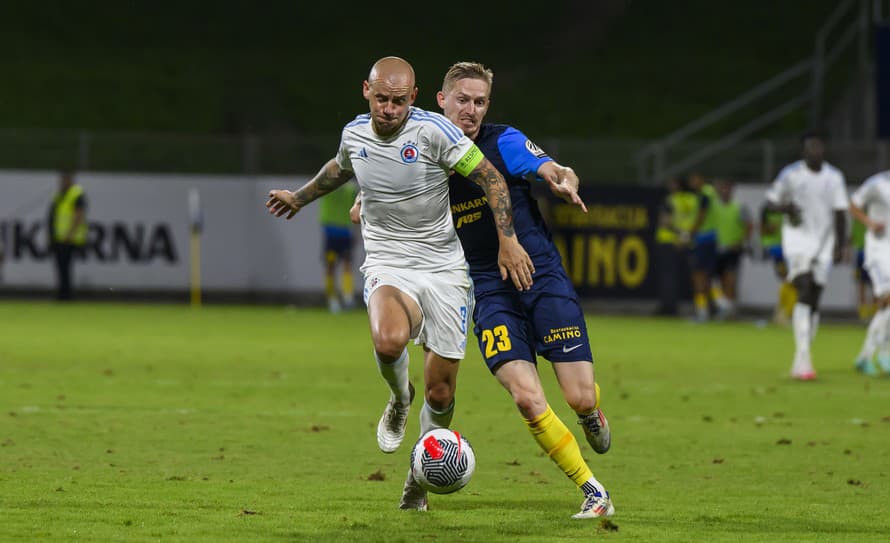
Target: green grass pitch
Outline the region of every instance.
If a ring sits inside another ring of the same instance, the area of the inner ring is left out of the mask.
[[[888,541],[890,534],[890,379],[865,378],[852,371],[852,360],[864,335],[863,326],[823,324],[813,350],[819,381],[799,384],[786,377],[793,347],[790,330],[739,322],[698,326],[682,321],[592,316],[588,319],[606,411],[613,430],[612,450],[602,457],[591,452],[558,391],[548,363],[540,363],[551,405],[575,433],[596,476],[610,489],[617,511],[610,524],[571,520],[582,495],[536,447],[506,394],[488,373],[472,341],[460,373],[454,427],[464,433],[477,451],[477,470],[468,487],[451,496],[432,496],[429,513],[401,512],[396,508],[418,422],[415,402],[405,444],[392,456],[377,451],[375,426],[388,394],[373,361],[365,313],[332,316],[320,310],[289,310],[278,307],[189,307],[162,305],[0,303],[0,314],[0,541],[257,541],[444,542],[681,541],[724,542]],[[413,382],[421,382],[421,351],[411,346]]]

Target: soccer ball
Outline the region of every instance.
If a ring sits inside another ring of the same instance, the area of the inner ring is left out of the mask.
[[[411,470],[416,481],[427,491],[438,494],[452,493],[464,487],[469,481],[475,469],[475,453],[466,438],[457,432],[446,428],[438,428],[425,433],[416,443],[411,454]]]

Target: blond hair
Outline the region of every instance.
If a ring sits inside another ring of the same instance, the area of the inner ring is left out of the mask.
[[[459,62],[452,65],[447,72],[444,78],[442,88],[444,92],[450,91],[456,81],[463,79],[477,79],[486,81],[490,89],[493,83],[493,72],[480,63],[474,62]]]

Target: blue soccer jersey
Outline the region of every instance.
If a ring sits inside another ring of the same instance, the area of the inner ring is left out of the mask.
[[[535,361],[537,353],[554,362],[592,360],[583,313],[576,293],[563,268],[561,258],[531,192],[530,181],[536,180],[538,168],[551,159],[522,133],[507,125],[483,124],[475,142],[485,156],[504,176],[510,191],[514,228],[519,241],[531,258],[536,270],[531,291],[519,292],[510,280],[502,281],[497,261],[499,246],[496,226],[482,188],[458,174],[450,175],[449,186],[452,217],[469,265],[475,291],[474,329],[481,352],[490,370],[494,372],[501,363],[512,360]]]

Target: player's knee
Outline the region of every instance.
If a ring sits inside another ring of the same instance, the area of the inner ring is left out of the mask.
[[[434,383],[428,383],[426,387],[426,401],[434,410],[445,410],[454,402],[454,388],[451,384],[444,381]]]
[[[510,392],[515,404],[522,415],[527,419],[532,419],[540,415],[546,410],[547,402],[543,391],[539,387],[525,386],[511,388]]]
[[[594,389],[584,390],[579,388],[565,394],[565,399],[568,405],[577,413],[586,414],[592,412],[596,406],[596,401]]]
[[[386,358],[394,360],[400,356],[408,342],[407,334],[401,333],[389,333],[381,331],[373,336],[374,349],[381,358]]]

